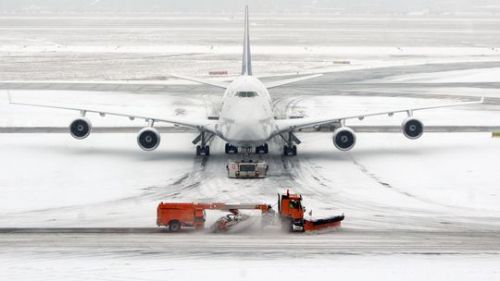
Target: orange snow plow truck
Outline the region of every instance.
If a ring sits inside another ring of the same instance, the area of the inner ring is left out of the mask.
[[[206,214],[206,210],[225,210],[231,213],[233,223],[239,221],[240,215],[239,210],[260,210],[262,215],[268,220],[274,218],[275,213],[270,204],[236,204],[214,203],[165,203],[161,202],[157,209],[157,226],[167,226],[170,232],[176,232],[186,227],[192,228],[199,230],[205,228]],[[302,205],[302,196],[297,194],[290,194],[288,190],[286,194],[278,194],[278,204],[279,218],[282,229],[292,232],[308,232],[341,227],[341,222],[344,218],[344,215],[335,216],[317,220],[308,220],[304,218],[305,209]],[[228,224],[216,224],[220,227],[228,227]]]

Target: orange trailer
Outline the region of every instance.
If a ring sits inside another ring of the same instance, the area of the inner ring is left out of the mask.
[[[203,228],[206,218],[205,207],[195,203],[165,203],[161,202],[157,209],[157,226],[168,226],[170,231],[175,232],[179,231],[183,225],[196,228],[194,229],[199,229]]]
[[[198,230],[204,228],[206,219],[206,214],[205,210],[226,210],[233,213],[238,213],[238,209],[249,209],[260,210],[264,214],[270,212],[272,209],[270,205],[264,204],[236,204],[214,203],[165,203],[161,202],[157,209],[157,226],[167,226],[171,232],[176,232],[185,227],[193,227]]]

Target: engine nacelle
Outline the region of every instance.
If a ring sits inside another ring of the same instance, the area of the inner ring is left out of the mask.
[[[411,117],[410,117],[406,119],[402,122],[401,128],[404,135],[404,136],[410,139],[417,139],[422,136],[422,135],[424,131],[424,127],[423,123],[419,120],[415,118]]]
[[[92,129],[92,125],[89,119],[82,117],[80,117],[71,122],[70,127],[69,125],[70,133],[75,139],[84,139],[89,136],[90,133]]]
[[[140,148],[146,151],[150,151],[154,150],[159,146],[161,138],[159,133],[155,128],[149,127],[147,127],[138,132],[137,141]]]
[[[355,133],[351,128],[347,127],[341,127],[335,130],[332,138],[333,144],[334,144],[336,148],[342,151],[347,151],[353,148],[356,142],[356,137]]]

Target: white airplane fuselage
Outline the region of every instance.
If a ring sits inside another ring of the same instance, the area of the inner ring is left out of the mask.
[[[242,75],[237,78],[229,85],[224,94],[218,123],[216,127],[217,135],[232,145],[242,147],[253,147],[265,144],[271,136],[274,126],[274,117],[271,98],[268,91],[262,82],[258,79],[250,75]],[[240,93],[251,93],[246,96]]]

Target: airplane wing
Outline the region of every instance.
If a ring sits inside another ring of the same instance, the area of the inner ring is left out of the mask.
[[[0,83],[13,84],[41,85],[73,86],[73,85],[77,86],[81,85],[88,86],[99,86],[103,85],[108,86],[166,86],[171,85],[171,82],[167,80],[97,80],[93,81],[91,80],[83,81],[61,80],[4,80],[0,82]],[[214,81],[206,79],[197,78],[180,75],[171,74],[171,76],[181,79],[209,85],[220,88],[226,89],[229,84],[228,82],[220,81]]]
[[[187,76],[175,74],[171,74],[169,75],[180,79],[181,79],[195,82],[212,86],[220,88],[225,89],[227,88],[229,84],[227,82],[219,81],[215,81],[204,79]]]
[[[27,103],[21,103],[12,101],[10,94],[8,93],[9,103],[13,105],[29,106],[47,108],[67,110],[77,111],[83,114],[90,113],[95,113],[101,116],[109,115],[113,116],[126,117],[131,120],[138,119],[142,119],[148,122],[152,122],[156,123],[159,122],[168,123],[210,132],[215,134],[215,130],[216,120],[193,120],[189,119],[172,117],[166,118],[161,118],[150,116],[144,116],[100,110],[83,107],[70,107],[54,105],[45,104]]]
[[[293,78],[273,81],[265,83],[264,83],[267,89],[273,88],[301,81],[311,79],[322,76],[324,74],[313,74],[315,75],[310,75]],[[187,76],[174,74],[170,74],[171,76],[182,79],[199,83],[210,85],[216,87],[225,89],[230,85],[226,82],[220,81],[215,81],[203,79]]]
[[[273,136],[278,135],[281,133],[298,129],[317,126],[334,122],[341,122],[350,119],[357,119],[362,120],[366,117],[385,115],[391,116],[396,113],[408,113],[410,114],[414,111],[450,107],[463,106],[465,105],[480,104],[484,102],[484,96],[479,101],[465,102],[453,103],[441,104],[418,107],[414,107],[378,112],[368,113],[355,115],[345,116],[333,116],[321,118],[312,118],[292,119],[288,119],[276,120],[277,127],[274,132]]]
[[[313,75],[303,76],[299,77],[281,80],[274,81],[270,82],[264,83],[267,89],[268,88],[269,89],[285,85],[301,81],[311,79],[322,76],[324,74],[315,74]]]

